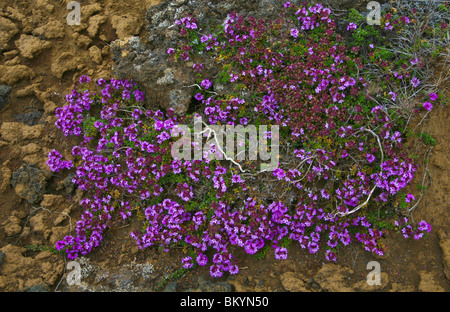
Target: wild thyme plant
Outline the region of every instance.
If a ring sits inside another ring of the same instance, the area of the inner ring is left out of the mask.
[[[172,133],[193,116],[179,117],[171,110],[147,109],[143,107],[143,94],[131,80],[92,81],[84,75],[71,94],[66,97],[68,104],[55,112],[58,118],[56,125],[66,135],[79,136],[83,141],[71,150],[76,161],[67,161],[56,151],[50,152],[48,163],[52,171],[75,170],[74,183],[87,194],[81,202],[84,211],[76,227],[76,235],[66,237],[57,243],[56,248],[65,251],[70,259],[87,254],[100,244],[106,229],[135,216],[142,221],[142,226],[131,233],[140,249],[158,245],[167,251],[176,246],[184,246],[189,253],[182,260],[182,268],[189,269],[195,266],[208,266],[212,276],[219,277],[225,273],[236,274],[240,270],[233,254],[234,247],[239,247],[249,254],[266,253],[268,247],[272,248],[277,259],[287,259],[289,245],[296,244],[314,254],[323,249],[327,260],[336,261],[338,248],[354,242],[360,242],[366,250],[382,256],[386,249],[382,241],[386,229],[395,228],[406,237],[422,238],[432,228],[424,221],[414,225],[399,211],[392,209],[391,203],[412,180],[417,166],[403,148],[405,133],[387,105],[376,101],[365,93],[367,82],[362,72],[366,64],[360,55],[361,47],[349,45],[347,38],[359,30],[355,22],[348,25],[345,36],[338,32],[330,10],[319,4],[295,6],[287,2],[282,16],[274,21],[258,20],[252,17],[230,14],[223,26],[211,33],[203,33],[194,17],[188,16],[174,22],[185,42],[166,51],[173,61],[191,61],[198,75],[197,90],[192,94],[200,109],[194,114],[213,125],[276,125],[280,127],[280,166],[271,172],[257,172],[252,161],[244,161],[245,173],[227,160],[209,160],[207,153],[197,160],[173,159],[170,150],[178,138]],[[215,61],[221,72],[216,79],[204,75],[204,64],[197,62],[206,55]],[[374,212],[384,211],[387,217],[382,222],[373,218]],[[402,197],[405,207],[415,199],[411,193]],[[226,94],[216,92],[219,85],[227,85],[231,91]],[[421,84],[408,76],[412,89]],[[435,95],[430,95],[430,101],[438,100]]]

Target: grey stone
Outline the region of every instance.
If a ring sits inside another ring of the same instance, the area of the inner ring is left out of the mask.
[[[6,256],[0,249],[0,266],[3,264],[6,257]]]
[[[73,183],[72,180],[76,175],[75,173],[70,173],[64,180],[64,184],[65,190],[67,195],[72,195],[76,188],[76,184]]]
[[[164,290],[164,292],[177,292],[177,287],[178,283],[176,282],[171,282],[167,284]]]
[[[45,190],[47,183],[47,176],[39,169],[33,166],[34,165],[25,164],[12,174],[11,183],[12,187],[16,192],[18,196],[28,201],[32,204],[36,204],[42,201]]]
[[[48,285],[44,284],[40,284],[40,285],[33,286],[27,289],[26,291],[29,292],[50,292],[50,289]]]
[[[201,276],[200,276],[198,280],[199,285],[198,286],[199,289],[203,292],[230,292],[234,291],[234,286],[229,283],[225,281],[211,281],[207,280]]]
[[[15,121],[24,123],[25,124],[29,126],[32,126],[38,124],[39,121],[43,114],[43,111],[42,111],[38,109],[32,111],[16,115],[15,117]]]
[[[8,101],[9,95],[12,89],[10,86],[6,85],[0,85],[0,109],[1,109],[5,106]]]
[[[132,291],[136,289],[137,288],[133,285],[136,284],[136,277],[134,276],[132,271],[127,269],[120,269],[117,274],[111,276],[109,282],[110,286],[118,291]]]

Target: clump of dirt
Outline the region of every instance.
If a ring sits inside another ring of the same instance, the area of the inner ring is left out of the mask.
[[[423,183],[424,176],[428,187],[413,214],[414,218],[426,220],[434,227],[428,238],[420,241],[408,240],[396,234],[389,235],[385,242],[389,249],[385,256],[377,257],[354,245],[339,251],[337,264],[326,263],[323,256],[309,254],[298,246],[291,247],[288,260],[276,260],[270,253],[262,259],[237,251],[241,269],[238,275],[212,279],[206,268],[197,268],[176,279],[173,275],[180,267],[180,259],[185,255],[181,249],[166,253],[157,249],[139,250],[129,234],[135,224],[116,227],[107,232],[101,246],[80,261],[83,270],[82,283],[78,285],[70,283],[67,277],[72,272],[63,256],[52,251],[55,242],[72,232],[81,212],[78,204],[83,194],[81,190],[75,190],[68,177],[51,173],[45,163],[48,152],[55,148],[64,152],[64,156],[69,160],[71,140],[64,137],[55,127],[55,109],[64,105],[64,98],[81,75],[106,79],[114,77],[111,45],[130,41],[130,38],[151,38],[145,27],[147,13],[152,6],[159,4],[162,0],[128,0],[82,1],[81,25],[68,25],[65,21],[69,11],[66,7],[68,0],[61,1],[37,0],[25,1],[3,0],[0,5],[0,88],[0,149],[0,291],[11,291],[214,291],[450,291],[449,181],[450,162],[446,152],[450,149],[448,118],[450,111],[449,105],[436,106],[420,126],[420,130],[431,134],[438,142],[432,149],[416,140],[410,144],[418,155],[425,155],[428,161],[422,165],[412,186]],[[377,260],[381,269],[381,285],[371,286],[365,281],[369,271],[366,264]],[[449,97],[448,84],[440,87]],[[176,1],[178,6],[186,1]]]

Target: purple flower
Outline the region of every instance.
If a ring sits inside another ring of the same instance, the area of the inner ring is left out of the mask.
[[[197,263],[201,266],[205,266],[208,262],[207,256],[201,253],[199,253],[199,254],[196,258]]]
[[[204,94],[198,93],[194,96],[196,100],[200,101],[204,98],[203,95]]]
[[[276,169],[272,171],[274,176],[275,176],[279,179],[277,180],[281,180],[285,178],[286,174],[284,170],[280,168],[276,168]]]
[[[100,86],[104,86],[102,85],[106,84],[106,80],[102,78],[99,78],[97,81],[97,85]]]
[[[210,266],[210,274],[213,278],[214,277],[218,278],[223,276],[223,270],[222,272],[218,266],[214,264]]]
[[[349,24],[347,28],[347,31],[356,29],[357,27],[358,26],[354,23],[353,22],[349,23]]]
[[[243,183],[246,181],[242,180],[242,179],[240,175],[233,175],[232,178],[232,183]]]
[[[367,154],[366,157],[369,163],[371,163],[375,160],[375,156],[371,154]]]
[[[223,259],[222,255],[218,253],[216,253],[213,257],[213,263],[218,264],[222,263]]]
[[[183,52],[180,56],[181,59],[185,61],[188,61],[190,59],[189,56],[188,52]]]
[[[431,110],[433,107],[433,105],[429,102],[425,102],[424,101],[423,106],[426,110],[431,111]]]
[[[243,125],[247,125],[248,121],[248,119],[244,117],[240,119],[240,124]]]
[[[420,83],[420,81],[417,77],[413,77],[411,81],[411,84],[414,85],[412,86],[416,88]]]
[[[425,231],[430,232],[431,230],[431,225],[427,223],[428,222],[422,220],[422,221],[419,222],[418,230],[423,231]]]
[[[167,54],[174,54],[175,51],[174,48],[170,48],[167,50]]]
[[[73,167],[74,166],[72,162],[73,161],[69,161],[63,160],[63,156],[57,151],[54,148],[48,155],[47,165],[49,166],[50,170],[54,172],[58,172],[63,169],[69,169]]]
[[[415,200],[415,197],[411,194],[407,194],[405,200],[405,202],[409,203],[413,200]]]
[[[330,197],[330,195],[327,190],[323,189],[321,191],[321,196],[326,199],[329,199]]]
[[[201,83],[201,87],[206,88],[204,89],[209,89],[212,85],[211,81],[207,79],[204,79]]]
[[[326,253],[326,260],[331,261],[337,261],[337,258],[335,252],[331,251],[332,250],[327,250]]]
[[[203,68],[203,64],[199,64],[195,63],[194,65],[193,63],[193,67],[194,71],[199,72],[201,72]]]
[[[202,35],[200,39],[202,43],[207,42],[209,39],[209,37],[205,35]]]
[[[122,95],[122,99],[127,100],[129,100],[131,95],[131,92],[128,90],[123,90]]]
[[[287,249],[284,247],[278,247],[278,245],[275,249],[275,258],[278,259],[287,259]]]
[[[229,272],[231,274],[238,274],[239,272],[239,267],[236,265],[232,265],[231,267],[230,265]]]
[[[139,90],[135,90],[133,93],[135,97],[136,101],[141,102],[145,101],[144,100],[144,94],[143,92]]]
[[[434,93],[430,93],[430,100],[433,101],[434,101],[438,99],[438,95]]]
[[[392,101],[396,101],[396,95],[397,97],[396,93],[391,91],[392,92],[389,92],[390,97],[391,95],[391,99]]]
[[[183,268],[188,269],[192,268],[193,267],[192,258],[189,256],[186,257],[182,259]]]
[[[295,28],[294,28],[290,30],[290,35],[295,38],[297,38],[299,34],[299,30]]]
[[[89,83],[90,82],[90,78],[88,76],[84,75],[83,75],[79,78],[79,82],[83,84],[85,83]]]
[[[158,144],[162,143],[162,142],[167,140],[170,139],[170,135],[166,132],[164,131],[162,132],[157,136],[158,140]]]
[[[194,22],[186,22],[186,28],[191,29],[197,29],[197,24]]]

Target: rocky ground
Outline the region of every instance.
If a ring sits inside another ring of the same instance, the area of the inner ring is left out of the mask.
[[[437,144],[430,152],[427,181],[431,184],[414,213],[414,218],[427,220],[434,228],[427,239],[418,241],[404,239],[399,235],[391,235],[386,239],[387,255],[378,258],[357,246],[342,250],[337,264],[325,263],[322,255],[311,255],[296,247],[291,250],[287,260],[275,260],[272,254],[261,260],[241,253],[241,274],[212,280],[204,269],[198,268],[179,278],[168,278],[178,269],[183,253],[175,251],[168,253],[151,250],[140,251],[128,234],[133,225],[108,231],[102,246],[89,255],[79,260],[82,270],[82,285],[69,286],[66,279],[70,271],[64,257],[44,249],[70,233],[80,213],[79,201],[83,194],[70,183],[70,177],[52,174],[45,163],[48,152],[54,148],[61,150],[70,143],[54,126],[56,108],[64,105],[64,95],[70,92],[74,81],[83,74],[96,78],[107,78],[126,73],[117,63],[117,48],[130,42],[130,35],[144,39],[151,37],[146,27],[146,13],[162,0],[89,0],[79,1],[82,8],[81,26],[70,26],[66,22],[68,0],[2,0],[0,7],[0,291],[270,291],[450,291],[450,235],[448,222],[450,214],[450,161],[448,157],[450,125],[450,109],[448,105],[436,107],[419,127],[437,139]],[[371,286],[366,283],[367,265],[371,261],[378,261],[382,267],[381,286]],[[422,183],[424,165],[412,185]],[[176,8],[188,1],[172,0],[171,4]],[[425,146],[414,144],[419,153],[426,151]],[[436,66],[436,76],[445,69]],[[63,155],[70,160],[70,150]]]

